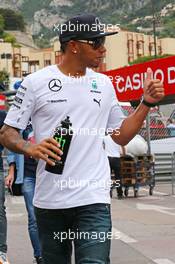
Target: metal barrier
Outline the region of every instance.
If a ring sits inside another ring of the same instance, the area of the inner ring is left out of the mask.
[[[175,195],[175,152],[173,153],[159,153],[155,154],[155,179],[157,182],[166,181],[171,182],[172,184],[172,195]]]
[[[155,153],[155,180],[158,181],[171,181],[172,177],[172,153]]]

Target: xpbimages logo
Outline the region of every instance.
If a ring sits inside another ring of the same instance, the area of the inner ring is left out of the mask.
[[[105,134],[115,134],[115,136],[119,136],[120,134],[120,128],[116,128],[115,130],[112,128],[107,128],[107,129],[102,127],[100,128],[95,128],[97,127],[91,128],[85,127],[75,128],[71,127],[66,130],[63,128],[60,129],[60,135],[61,137],[67,135],[67,134],[73,136],[95,136],[100,138],[104,138]],[[100,107],[101,100],[92,100]],[[123,118],[124,120],[124,117]]]
[[[96,17],[95,20],[95,22],[90,25],[85,23],[79,23],[79,21],[76,22],[78,23],[71,23],[69,20],[68,23],[56,24],[54,24],[54,26],[53,30],[59,32],[59,34],[61,34],[68,31],[71,32],[77,32],[75,31],[82,32],[95,32],[98,30],[100,30],[102,32],[107,32],[120,31],[119,24],[107,24],[101,23],[98,17]]]
[[[65,240],[76,240],[74,239],[82,240],[80,239],[87,240],[97,240],[103,243],[104,242],[107,240],[116,239],[120,239],[120,232],[114,232],[110,231],[106,232],[102,232],[90,231],[92,232],[84,231],[79,231],[78,229],[75,231],[71,231],[70,229],[66,232],[53,232],[53,236],[54,240],[57,240],[62,242]]]
[[[72,189],[79,188],[86,188],[88,187],[98,189],[108,190],[113,186],[117,187],[116,188],[120,187],[120,180],[116,180],[114,181],[110,179],[108,180],[98,180],[92,179],[90,180],[86,179],[78,180],[71,178],[66,179],[62,179],[57,177],[55,177],[53,181],[53,183],[55,188],[58,188],[58,190]]]

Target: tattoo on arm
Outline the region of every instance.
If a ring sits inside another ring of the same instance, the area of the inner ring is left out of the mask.
[[[30,143],[24,140],[20,134],[18,130],[12,127],[5,125],[1,130],[1,134],[0,138],[1,140],[1,144],[12,151],[23,154],[26,154],[27,148],[29,147]]]
[[[20,142],[22,140],[23,140],[21,136],[19,134],[19,137],[14,139],[13,141],[12,139],[12,143],[17,146]]]

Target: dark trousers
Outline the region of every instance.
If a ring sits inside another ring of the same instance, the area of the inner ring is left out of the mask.
[[[122,196],[123,195],[122,186],[120,171],[120,166],[121,168],[120,162],[120,158],[116,157],[108,157],[111,171],[112,172],[113,170],[115,178],[115,182],[111,187],[112,189],[115,188],[117,189],[117,192],[118,196]]]
[[[74,243],[75,259],[75,264],[109,264],[110,262],[109,256],[110,250],[111,228],[111,223],[110,204],[93,204],[74,208],[62,209],[45,209],[35,208],[35,210],[37,221],[43,259],[45,264],[71,264],[72,242]]]

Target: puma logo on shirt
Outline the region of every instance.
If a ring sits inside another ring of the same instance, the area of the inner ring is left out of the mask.
[[[98,102],[98,100],[94,98],[93,101],[97,103],[99,106],[100,108],[101,104],[100,106],[101,100],[101,98]]]

